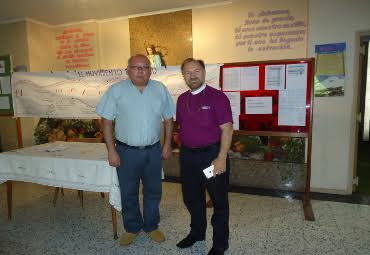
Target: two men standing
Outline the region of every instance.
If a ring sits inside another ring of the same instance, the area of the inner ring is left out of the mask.
[[[141,230],[148,233],[154,241],[161,242],[165,240],[163,233],[158,229],[159,219],[159,205],[162,193],[161,184],[161,160],[171,156],[171,139],[175,110],[173,102],[165,86],[161,83],[150,79],[151,72],[150,63],[147,57],[143,55],[137,55],[130,58],[128,62],[127,73],[130,79],[115,84],[105,93],[95,111],[102,117],[104,136],[108,151],[109,164],[116,167],[121,191],[123,221],[126,232],[121,238],[120,242],[123,246],[131,244]],[[181,69],[185,81],[190,90],[179,97],[177,104],[176,119],[180,127],[180,138],[182,146],[180,153],[180,162],[183,196],[184,202],[191,216],[190,234],[176,245],[180,248],[186,248],[191,246],[196,242],[205,239],[206,223],[206,212],[205,189],[207,188],[214,205],[214,213],[212,217],[213,233],[213,246],[208,254],[222,254],[228,249],[229,227],[228,181],[230,168],[227,153],[230,146],[233,129],[230,102],[222,92],[206,85],[205,80],[205,66],[203,61],[190,58],[183,62]],[[143,216],[140,211],[138,195],[140,180],[142,181],[144,190]],[[214,177],[207,179],[201,170],[214,164]],[[159,142],[160,136],[160,128],[162,120],[164,124],[164,143],[162,149]],[[115,128],[113,136],[113,120],[115,120]]]

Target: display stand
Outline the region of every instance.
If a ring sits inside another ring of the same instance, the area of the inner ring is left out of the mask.
[[[295,138],[306,138],[307,144],[307,167],[302,200],[305,219],[311,221],[315,220],[310,198],[311,164],[312,140],[313,90],[314,58],[308,59],[277,60],[273,61],[229,63],[225,64],[221,67],[220,83],[222,91],[240,94],[240,109],[239,116],[235,116],[234,111],[234,121],[239,121],[239,130],[235,130],[234,134],[238,135],[255,136],[281,136]],[[234,102],[234,107],[238,104]]]

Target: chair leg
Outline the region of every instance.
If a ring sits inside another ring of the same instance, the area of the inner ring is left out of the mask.
[[[61,188],[61,193],[63,197],[64,195],[64,190],[65,189]]]
[[[54,208],[56,206],[56,202],[58,197],[59,189],[59,187],[56,187],[54,191],[54,197],[53,202]]]
[[[111,207],[112,221],[113,229],[114,239],[118,239],[117,230],[117,223],[116,210],[112,205]]]
[[[8,219],[11,220],[12,218],[12,196],[13,198],[12,193],[12,181],[7,181],[7,196],[8,212]]]

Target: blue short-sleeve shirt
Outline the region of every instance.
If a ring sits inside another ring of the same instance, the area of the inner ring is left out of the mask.
[[[128,144],[132,146],[144,146],[156,143],[160,138],[160,129],[162,120],[166,120],[172,118],[175,114],[175,107],[172,99],[166,87],[160,81],[150,80],[142,92],[128,79],[114,84],[105,92],[96,108],[96,113],[103,118],[110,120],[115,120],[115,137],[120,141]]]

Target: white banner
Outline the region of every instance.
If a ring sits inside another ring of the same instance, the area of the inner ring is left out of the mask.
[[[14,110],[14,115],[18,117],[36,117],[69,118],[94,119],[98,117],[94,110],[104,92],[114,83],[127,79],[126,73],[124,69],[108,69],[106,70],[78,71],[44,72],[15,72],[12,77],[12,87]],[[170,67],[162,68],[153,71],[151,78],[163,82],[167,87],[175,103],[179,95],[188,89],[182,77],[179,65]],[[219,69],[220,65],[206,65],[206,83],[212,87],[219,88]]]

